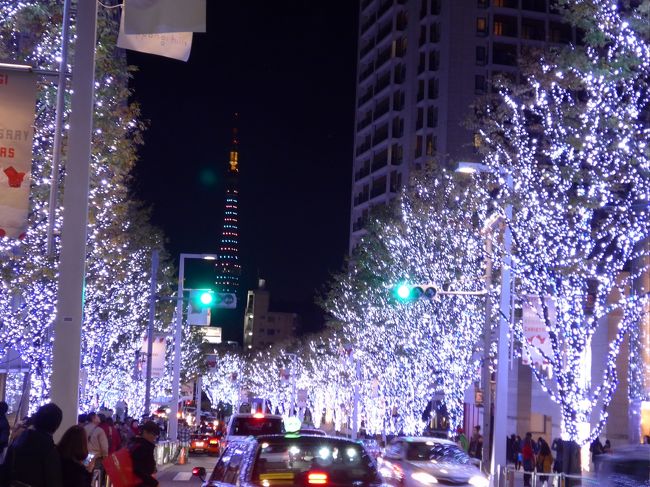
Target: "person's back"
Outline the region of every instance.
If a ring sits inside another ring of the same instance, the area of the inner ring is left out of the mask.
[[[156,464],[154,456],[155,443],[160,433],[160,429],[154,422],[148,421],[143,426],[141,435],[134,438],[131,442],[128,448],[133,462],[133,473],[142,480],[141,486],[150,486],[154,487],[158,485],[157,480],[152,476],[156,471]]]
[[[34,427],[26,430],[13,441],[7,453],[0,477],[0,486],[10,485],[16,481],[21,482],[32,487],[62,487],[61,470],[61,461],[52,436],[60,424],[62,416],[60,408],[53,404],[47,404],[39,409],[34,418],[33,423]]]
[[[6,416],[8,410],[8,406],[6,402],[0,400],[0,463],[2,463],[4,451],[8,446],[9,442],[10,430],[10,426]]]

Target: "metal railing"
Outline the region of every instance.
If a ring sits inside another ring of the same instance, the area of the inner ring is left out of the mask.
[[[552,472],[548,473],[533,471],[516,470],[511,464],[506,467],[498,469],[494,485],[500,487],[522,487],[525,485],[532,487],[587,487],[600,485],[598,479],[588,475],[557,473]],[[529,476],[529,482],[525,484],[525,476]]]

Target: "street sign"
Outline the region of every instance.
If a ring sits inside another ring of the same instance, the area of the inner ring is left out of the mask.
[[[219,308],[232,309],[236,309],[237,305],[237,301],[236,294],[232,293],[216,292],[214,298],[215,298],[214,303],[214,307]]]

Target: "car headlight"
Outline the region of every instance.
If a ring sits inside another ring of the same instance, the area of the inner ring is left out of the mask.
[[[480,475],[476,475],[472,477],[471,477],[468,483],[473,486],[476,487],[488,487],[489,485],[489,480],[485,477]]]
[[[436,478],[436,477],[425,472],[416,472],[410,475],[412,476],[410,477],[417,481],[424,485],[430,485],[437,484],[438,482]]]

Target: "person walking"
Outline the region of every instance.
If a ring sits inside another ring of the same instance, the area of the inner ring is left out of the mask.
[[[94,456],[95,464],[93,474],[93,479],[98,478],[100,487],[105,484],[104,479],[103,459],[107,457],[109,453],[108,439],[104,431],[100,426],[101,422],[101,418],[95,412],[91,412],[87,416],[88,423],[84,426],[87,435],[88,447],[88,452]]]
[[[482,460],[483,437],[480,433],[480,427],[481,426],[477,425],[474,427],[474,431],[469,443],[468,453],[470,457],[476,458]]]
[[[562,460],[564,441],[560,438],[554,438],[551,449],[555,452],[555,460],[553,466],[553,472],[558,473],[563,473],[563,458]]]
[[[520,470],[523,464],[523,458],[521,450],[522,444],[521,436],[517,435],[515,440],[514,447],[514,455],[516,455],[515,468],[517,471]]]
[[[142,482],[136,487],[157,487],[159,484],[154,475],[157,470],[154,455],[155,444],[160,434],[160,428],[154,421],[148,421],[143,424],[141,435],[135,437],[130,444],[128,448],[132,459],[133,467],[133,472]]]
[[[12,443],[7,450],[5,461],[0,468],[0,486],[25,485],[32,487],[66,487],[62,482],[60,457],[53,439],[53,434],[58,428],[62,420],[62,411],[56,404],[50,403],[40,407],[31,420],[31,426],[23,431]]]
[[[600,464],[600,457],[603,453],[603,446],[598,436],[590,445],[589,449],[592,455],[592,460],[594,467],[594,473],[598,473],[599,468]]]
[[[106,417],[101,421],[100,426],[106,435],[108,443],[108,453],[109,455],[115,452],[120,449],[121,445],[121,439],[120,434],[111,417]]]
[[[522,443],[522,458],[523,464],[524,474],[523,478],[525,487],[530,487],[531,483],[531,474],[534,470],[535,462],[534,443],[532,439],[532,433],[527,432],[524,439]]]
[[[65,487],[91,487],[92,473],[95,463],[95,458],[89,458],[87,437],[85,429],[81,426],[77,425],[69,428],[62,437],[57,446],[61,461],[62,480]]]
[[[8,446],[9,442],[10,430],[10,426],[8,421],[6,415],[8,411],[8,405],[5,401],[0,401],[0,464],[3,463],[5,451]]]
[[[183,462],[186,461],[189,452],[191,433],[186,421],[181,419],[179,422],[178,436],[178,440],[180,444],[181,449],[179,462]]]
[[[536,468],[537,472],[542,473],[550,473],[552,469],[553,463],[553,458],[550,447],[546,441],[540,438],[540,449],[539,453],[537,457]],[[541,485],[548,482],[548,475],[541,475],[539,479]]]

